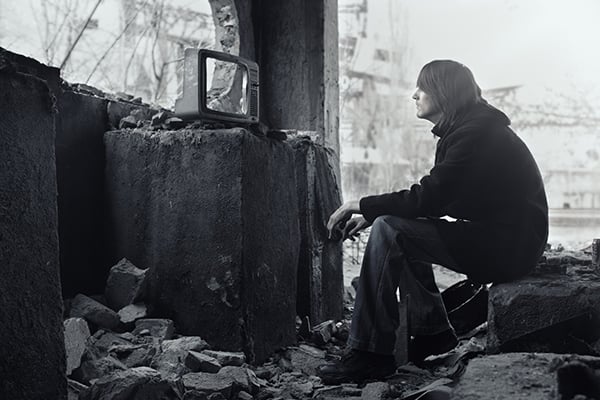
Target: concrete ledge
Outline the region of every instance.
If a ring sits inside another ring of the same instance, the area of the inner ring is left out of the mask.
[[[278,347],[291,344],[295,341],[296,275],[299,247],[298,205],[292,150],[286,143],[257,137],[242,129],[209,131],[189,130],[151,132],[139,129],[108,132],[105,136],[107,165],[106,184],[111,227],[108,239],[112,245],[114,261],[125,256],[140,268],[149,267],[150,303],[155,307],[157,315],[173,319],[180,333],[200,336],[217,348],[235,351],[244,350],[250,361],[262,362]]]
[[[564,321],[568,321],[580,315],[587,313],[594,315],[600,315],[600,278],[591,270],[581,267],[577,268],[572,267],[566,275],[554,274],[527,277],[514,282],[494,285],[490,288],[489,298],[487,351],[491,353],[502,351],[528,351],[533,349],[527,348],[519,348],[515,341],[528,334]],[[546,351],[562,352],[551,348]]]

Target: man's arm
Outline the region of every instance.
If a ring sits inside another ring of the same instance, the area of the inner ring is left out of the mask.
[[[383,215],[393,215],[408,218],[412,218],[432,216],[437,217],[445,215],[445,207],[454,200],[456,189],[462,179],[474,165],[474,159],[477,153],[479,144],[484,132],[468,130],[454,132],[448,139],[447,149],[444,159],[437,164],[431,169],[430,173],[421,179],[419,184],[412,185],[410,189],[403,190],[396,192],[372,196],[363,197],[359,203],[360,212],[370,223],[377,217]]]

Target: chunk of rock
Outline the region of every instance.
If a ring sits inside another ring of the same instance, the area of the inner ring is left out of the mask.
[[[150,366],[152,361],[160,352],[160,344],[157,338],[148,338],[152,340],[140,343],[128,345],[115,345],[109,349],[110,354],[115,356],[129,368],[144,366]]]
[[[325,362],[325,352],[314,347],[302,344],[298,347],[292,347],[287,349],[286,356],[290,359],[294,369],[298,369],[307,375],[316,375],[316,371],[318,367]]]
[[[96,381],[93,385],[80,395],[80,400],[128,399],[140,399],[136,394],[141,387],[147,384],[160,381],[160,375],[157,371],[147,367],[139,367],[122,371],[118,371],[104,376]]]
[[[188,390],[194,390],[208,394],[217,393],[221,393],[225,398],[229,398],[232,392],[235,383],[233,379],[226,375],[215,374],[200,372],[196,373],[190,373],[183,375],[182,380],[184,387]]]
[[[131,324],[137,320],[146,317],[147,313],[147,309],[146,305],[142,303],[132,304],[126,306],[119,310],[118,314],[120,319],[123,324]]]
[[[90,336],[89,328],[86,321],[82,318],[69,318],[63,322],[64,328],[64,337],[66,353],[66,372],[67,376],[71,375],[72,371],[81,365],[81,359],[86,349],[86,344],[87,340]]]
[[[112,373],[116,371],[123,371],[127,369],[127,366],[113,356],[106,356],[106,357],[86,359],[83,360],[79,368],[73,371],[72,377],[79,382],[89,385],[91,381],[95,380]]]
[[[234,366],[225,366],[219,370],[218,375],[229,377],[233,381],[235,382],[235,386],[237,390],[242,390],[251,393],[255,394],[258,390],[260,386],[260,381],[256,376],[253,371],[247,368]]]
[[[388,384],[384,382],[372,382],[374,383],[369,383],[364,387],[362,391],[361,398],[367,400],[380,400],[385,398],[388,393],[390,389]]]
[[[145,284],[146,270],[138,268],[126,259],[124,258],[110,269],[105,291],[105,295],[108,305],[114,310],[119,310],[126,306],[143,299]]]
[[[203,353],[214,358],[218,360],[221,365],[226,366],[239,366],[243,365],[246,361],[244,353],[238,352],[229,352],[209,350],[204,350]]]
[[[182,400],[208,400],[208,396],[206,393],[195,390],[189,390],[185,392]]]
[[[82,384],[74,380],[68,379],[67,380],[67,400],[78,400],[81,393],[87,389],[88,389],[88,386]]]
[[[88,340],[88,351],[97,356],[98,357],[108,355],[110,350],[116,346],[125,346],[134,345],[132,340],[136,337],[129,337],[129,333],[119,334],[109,331],[99,330]]]
[[[200,372],[217,373],[222,367],[220,363],[214,358],[205,354],[194,351],[189,351],[185,361],[186,366],[193,372]]]
[[[147,319],[143,318],[145,319],[140,319],[135,322],[135,328],[132,333],[135,335],[141,335],[143,331],[147,330],[149,335],[158,338],[162,340],[167,340],[171,339],[174,333],[174,324],[172,320],[168,319]]]
[[[119,123],[119,129],[133,128],[137,127],[137,121],[134,116],[129,115],[121,119]]]
[[[121,323],[118,314],[109,308],[94,300],[82,294],[78,294],[72,301],[70,316],[72,318],[83,318],[89,322],[100,328],[104,328],[112,330],[119,330],[121,327]]]
[[[254,398],[252,395],[244,391],[242,391],[238,393],[238,400],[253,400]]]
[[[162,344],[162,352],[152,361],[152,367],[156,368],[165,379],[173,379],[181,376],[191,371],[185,364],[186,359],[189,351],[202,351],[208,347],[207,343],[199,337],[191,336],[172,340],[165,340]]]

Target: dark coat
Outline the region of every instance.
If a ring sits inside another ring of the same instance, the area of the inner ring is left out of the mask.
[[[443,129],[436,125],[431,132],[440,137],[437,146],[435,163],[429,174],[407,190],[385,194],[365,197],[360,200],[360,209],[366,219],[372,222],[377,216],[390,215],[408,218],[428,217],[434,219],[440,234],[450,253],[471,279],[482,282],[498,282],[512,280],[530,272],[543,252],[548,237],[548,207],[542,179],[534,158],[520,138],[509,128],[510,122],[504,113],[482,102],[462,113],[449,128]],[[438,218],[447,215],[459,221],[451,222]]]

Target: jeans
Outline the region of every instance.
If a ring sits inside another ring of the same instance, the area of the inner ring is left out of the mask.
[[[353,316],[348,343],[350,348],[382,354],[393,354],[396,339],[395,332],[399,323],[397,292],[398,287],[401,299],[410,296],[408,315],[409,334],[413,336],[437,334],[451,328],[441,296],[434,279],[432,263],[438,264],[458,272],[462,272],[448,252],[438,233],[433,221],[425,219],[408,219],[390,216],[382,216],[375,219],[366,248],[361,269]]]

